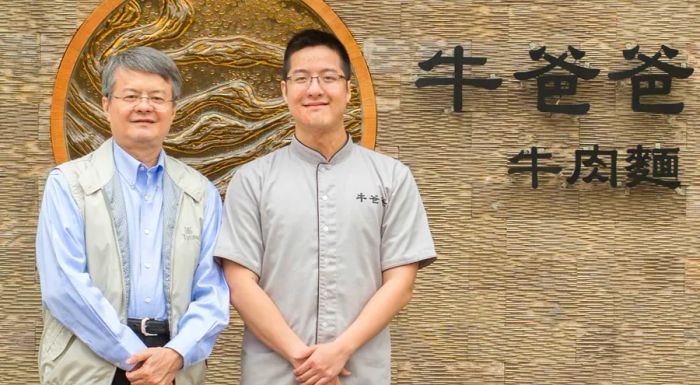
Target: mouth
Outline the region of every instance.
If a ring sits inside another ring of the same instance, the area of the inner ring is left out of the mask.
[[[309,108],[320,107],[328,105],[328,103],[326,102],[313,102],[309,103],[303,104],[303,106]]]
[[[140,124],[150,124],[155,123],[155,120],[151,119],[143,118],[139,118],[141,119],[135,119],[131,120],[131,123]]]

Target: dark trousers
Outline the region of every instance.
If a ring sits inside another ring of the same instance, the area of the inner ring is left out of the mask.
[[[166,345],[169,340],[169,336],[154,336],[150,337],[144,336],[138,331],[134,331],[144,343],[148,347],[161,347]],[[113,385],[130,385],[130,383],[126,377],[125,371],[119,368],[117,368],[112,384]]]

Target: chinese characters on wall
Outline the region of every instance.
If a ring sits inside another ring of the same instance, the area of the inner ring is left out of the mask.
[[[463,77],[463,67],[465,64],[470,65],[484,65],[488,59],[479,57],[463,57],[463,47],[457,45],[454,49],[454,57],[442,57],[442,51],[438,51],[433,57],[423,62],[419,63],[419,67],[428,72],[438,65],[447,64],[452,64],[454,67],[454,78],[421,78],[416,81],[416,86],[420,88],[422,87],[440,85],[453,85],[453,110],[456,112],[462,112],[462,86],[467,85],[492,90],[498,88],[502,83],[502,79],[489,78],[485,79],[472,79]]]
[[[586,115],[590,109],[590,103],[559,103],[562,97],[575,95],[579,79],[590,80],[599,75],[600,70],[580,61],[587,53],[570,45],[566,51],[557,56],[547,53],[547,48],[532,46],[528,56],[534,61],[544,60],[547,64],[533,70],[516,72],[512,75],[519,81],[537,79],[537,109],[542,112],[575,115]],[[623,50],[625,60],[637,60],[641,62],[636,68],[608,73],[608,79],[616,81],[630,79],[632,84],[632,110],[636,112],[667,114],[680,114],[684,108],[684,103],[644,103],[642,97],[650,95],[670,95],[672,79],[687,79],[695,70],[685,65],[677,66],[661,60],[663,56],[671,60],[678,55],[679,51],[664,45],[651,57],[639,52],[639,45]],[[641,144],[627,150],[626,185],[629,189],[644,182],[674,189],[680,187],[681,183],[678,179],[679,148],[645,148]],[[461,113],[463,90],[465,85],[491,90],[501,87],[502,79],[494,78],[464,78],[463,71],[464,65],[485,65],[488,58],[465,56],[462,46],[455,46],[452,57],[445,57],[440,50],[431,58],[418,64],[422,70],[430,71],[437,66],[448,64],[453,66],[454,77],[429,77],[416,79],[417,88],[432,86],[449,85],[453,87],[453,111]],[[617,150],[601,149],[596,144],[588,148],[578,149],[575,154],[575,167],[567,182],[574,185],[580,178],[584,183],[598,182],[609,183],[611,187],[618,187],[617,168]],[[532,189],[539,187],[539,174],[560,174],[564,168],[550,163],[553,155],[533,146],[509,158],[508,174],[530,173]],[[641,73],[656,69],[662,73]]]
[[[681,183],[678,179],[678,156],[679,148],[644,148],[641,144],[627,150],[628,155],[625,160],[629,165],[625,167],[627,180],[625,186],[630,188],[642,183],[649,183],[673,189],[680,187]],[[580,179],[587,184],[596,180],[603,183],[609,183],[611,187],[618,187],[617,174],[617,150],[601,150],[596,144],[590,148],[578,149],[575,153],[575,165],[572,174],[566,178],[567,183],[573,185]],[[538,188],[540,173],[560,174],[563,170],[561,166],[550,164],[542,164],[553,157],[551,153],[541,152],[540,148],[534,146],[529,149],[523,150],[509,159],[508,174],[531,173],[532,188]],[[581,176],[584,171],[589,173],[585,176]]]

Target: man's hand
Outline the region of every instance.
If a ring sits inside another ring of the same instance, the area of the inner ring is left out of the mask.
[[[126,377],[130,381],[132,385],[171,385],[177,372],[183,365],[183,358],[174,349],[157,347],[158,348],[149,348],[141,352],[134,355],[127,360],[127,363],[136,365],[136,369],[126,373]]]
[[[306,385],[340,384],[338,376],[347,376],[352,374],[344,367],[350,356],[349,351],[336,342],[331,343],[315,345],[306,349],[294,357],[292,363],[295,367],[294,374],[298,383]],[[301,365],[295,365],[295,362],[303,362]]]
[[[297,350],[289,359],[289,361],[293,367],[295,369],[299,368],[309,356],[313,353],[314,349],[307,346],[304,346],[302,350]]]

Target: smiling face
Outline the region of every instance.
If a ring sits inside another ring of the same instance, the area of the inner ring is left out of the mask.
[[[157,74],[131,70],[120,67],[114,71],[114,82],[111,92],[112,99],[103,96],[103,108],[109,123],[114,140],[128,152],[135,149],[159,151],[173,121],[175,114],[174,102],[169,102],[172,98],[172,83]],[[158,106],[154,105],[144,97],[159,97],[169,101]],[[141,97],[135,104],[120,99],[130,95]]]
[[[282,93],[296,124],[296,129],[311,133],[337,131],[344,132],[343,122],[345,110],[351,96],[349,83],[343,76],[340,57],[334,50],[322,45],[304,48],[294,53],[290,56],[288,79],[281,82]],[[298,83],[293,80],[294,77],[305,77],[310,83]],[[329,81],[333,76],[337,76],[337,81]]]

